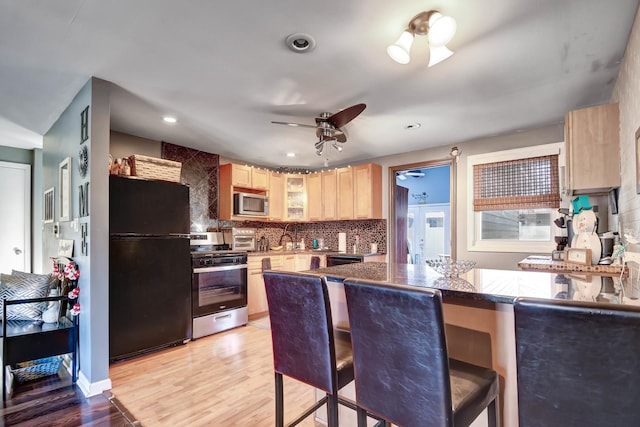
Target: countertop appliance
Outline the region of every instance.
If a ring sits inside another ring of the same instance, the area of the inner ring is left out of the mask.
[[[192,316],[193,340],[198,338],[247,324],[248,320],[247,299],[247,253],[243,251],[228,250],[228,245],[220,242],[219,233],[205,233],[192,241],[191,250],[192,278]]]
[[[265,195],[250,193],[234,193],[233,198],[234,196],[234,215],[263,216],[267,216],[269,213],[269,208],[268,197]]]
[[[109,360],[114,361],[145,353],[153,350],[187,342],[192,336],[191,310],[191,267],[189,237],[190,220],[189,207],[189,190],[187,186],[165,181],[150,181],[112,175],[109,179],[109,226],[110,238],[109,261]]]
[[[238,251],[255,251],[257,247],[257,230],[254,228],[245,228],[235,227],[231,229],[231,249]]]

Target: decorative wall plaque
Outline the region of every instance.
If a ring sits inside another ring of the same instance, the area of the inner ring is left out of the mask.
[[[85,142],[89,137],[89,124],[88,120],[89,106],[87,106],[81,113],[81,124],[80,128],[81,132],[81,144]]]
[[[89,166],[89,158],[88,149],[87,145],[82,145],[79,152],[78,163],[78,170],[81,177],[83,178],[86,176]]]
[[[78,187],[79,189],[79,216],[84,217],[89,215],[89,182],[86,182]]]

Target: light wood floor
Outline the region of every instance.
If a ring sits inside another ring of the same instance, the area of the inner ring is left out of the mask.
[[[112,393],[143,426],[215,426],[270,427],[274,425],[275,416],[273,363],[270,332],[267,327],[269,321],[265,318],[252,322],[247,326],[196,340],[187,344],[127,361],[111,365]],[[290,421],[313,402],[313,390],[308,386],[285,377],[285,422]],[[310,417],[301,426],[320,426]]]

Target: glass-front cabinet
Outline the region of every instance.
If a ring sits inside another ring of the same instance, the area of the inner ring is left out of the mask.
[[[304,175],[286,175],[285,184],[285,220],[294,221],[299,221],[306,220],[306,180]]]

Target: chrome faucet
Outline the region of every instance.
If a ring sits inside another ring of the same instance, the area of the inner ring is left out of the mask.
[[[284,238],[287,237],[289,238],[293,246],[294,241],[291,235],[287,233],[286,232],[287,229],[289,225],[288,222],[283,229],[283,233],[281,236],[279,241],[279,245],[282,246]]]

